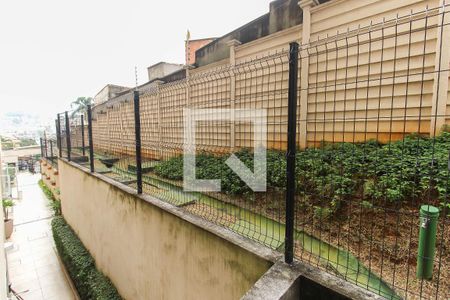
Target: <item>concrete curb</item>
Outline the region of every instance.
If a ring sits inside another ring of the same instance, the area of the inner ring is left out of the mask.
[[[279,260],[270,268],[240,300],[254,300],[277,299],[281,300],[302,299],[302,281],[312,281],[323,288],[324,294],[317,298],[323,299],[327,298],[332,299],[354,299],[361,300],[365,299],[380,300],[386,299],[369,291],[328,273],[318,268],[310,266],[302,262],[296,261],[291,265],[286,264],[283,260]]]
[[[53,249],[57,258],[62,271],[63,271],[64,275],[64,276],[70,287],[75,298],[75,300],[81,300],[81,298],[79,296],[75,286],[64,264],[61,259],[57,250],[54,246]]]

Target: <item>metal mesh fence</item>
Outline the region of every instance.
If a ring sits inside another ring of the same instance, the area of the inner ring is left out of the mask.
[[[92,121],[93,135],[94,164],[96,172],[104,174],[116,180],[128,185],[132,185],[136,183],[136,157],[135,159],[136,148],[134,118],[134,105],[132,96],[119,103],[111,104],[106,105],[95,110]]]
[[[56,124],[57,122],[58,126],[56,129],[57,132],[59,137],[58,139],[59,151],[59,156],[66,158],[68,158],[68,153],[67,134],[66,121],[66,117],[64,113],[62,113],[57,115]]]
[[[448,66],[442,66],[439,50],[440,34],[448,33],[448,14],[437,9],[392,20],[312,43],[306,50],[310,74],[307,88],[299,87],[299,93],[308,94],[307,118],[299,120],[298,139],[309,147],[297,154],[296,233],[295,256],[388,298],[425,298],[446,299],[450,298],[449,240],[450,236],[448,206],[450,136],[445,128],[448,121],[447,110],[439,108],[448,105],[448,98],[433,99],[433,83],[441,76],[448,78]],[[436,219],[436,255],[421,250],[419,232],[428,230]],[[416,266],[423,263],[428,265],[430,275],[416,275]],[[439,218],[431,212],[440,209]]]
[[[254,130],[252,121],[233,121],[228,109],[243,110],[268,109],[270,127],[275,129],[269,138],[268,144],[284,145],[286,138],[281,132],[286,125],[286,109],[278,109],[287,106],[287,85],[285,81],[287,73],[288,52],[283,52],[261,59],[257,59],[234,66],[223,66],[204,74],[192,75],[188,80],[160,86],[142,96],[141,105],[147,114],[143,113],[141,119],[143,130],[142,135],[144,156],[148,159],[143,162],[143,172],[144,192],[161,199],[275,249],[282,249],[285,231],[283,222],[284,214],[284,191],[278,185],[282,179],[270,181],[269,186],[270,191],[266,193],[254,193],[226,164],[227,159],[232,153],[244,161],[251,167],[253,158]],[[207,179],[220,178],[223,192],[187,192],[183,190],[183,167],[184,135],[185,127],[183,114],[185,109],[200,111],[200,120],[195,122],[196,170],[198,179]],[[284,154],[277,150],[269,152],[271,160],[270,170],[274,173],[284,173],[282,161]],[[231,85],[236,86],[235,92],[231,93]],[[275,86],[279,87],[275,92],[270,88]]]
[[[291,48],[230,65],[222,64],[207,72],[188,70],[186,79],[165,84],[156,82],[144,92],[128,93],[92,108],[92,144],[79,116],[71,119],[69,128],[59,115],[59,141],[63,156],[88,156],[86,146],[92,146],[93,168],[98,172],[139,190],[141,176],[143,192],[167,202],[273,249],[284,251],[287,258],[291,255],[390,299],[411,298],[450,299],[449,204],[448,196],[450,143],[447,88],[440,90],[440,86],[448,85],[449,73],[444,42],[450,34],[447,6],[443,6],[350,31],[303,45],[298,49],[291,43]],[[195,158],[195,177],[201,180],[220,179],[220,191],[192,191],[182,184],[186,175],[186,157]],[[265,177],[266,191],[255,191],[230,167],[230,156],[242,161],[241,168]],[[255,155],[263,147],[265,151],[266,174],[256,167]],[[265,120],[263,135],[266,144],[259,143],[257,123]]]
[[[58,151],[56,139],[51,138],[47,138],[45,135],[45,137],[40,139],[41,154],[41,158],[43,158],[47,160],[52,167],[57,168]]]
[[[87,124],[85,124],[85,119],[86,117],[85,112],[77,113],[78,112],[73,112],[69,114],[70,139],[71,149],[71,160],[83,164],[88,164],[88,158],[87,153],[89,142],[88,144],[87,128]]]

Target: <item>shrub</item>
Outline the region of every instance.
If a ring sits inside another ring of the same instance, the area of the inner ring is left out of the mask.
[[[50,201],[49,206],[52,210],[54,214],[54,216],[58,216],[61,215],[61,201],[59,200],[52,200],[54,201]]]
[[[61,202],[55,198],[53,193],[42,180],[38,180],[40,181],[38,183],[42,190],[45,195],[49,201],[49,206],[53,211],[55,216],[61,215]]]
[[[411,202],[419,203],[424,199],[441,203],[442,208],[448,206],[450,190],[448,163],[450,144],[450,132],[445,132],[434,138],[423,137],[414,133],[401,140],[382,145],[375,141],[369,141],[365,143],[323,143],[317,147],[298,151],[296,158],[296,167],[297,193],[318,207],[330,207],[332,212],[338,211],[341,201],[352,199],[370,200],[376,203],[395,203],[416,200]],[[240,195],[252,192],[246,185],[225,163],[229,155],[215,155],[202,153],[196,157],[197,179],[221,179],[223,191],[228,194]],[[284,151],[267,150],[267,183],[269,188],[284,189],[286,182],[286,160]],[[183,180],[183,156],[178,156],[162,162],[154,171],[161,177],[177,180]],[[247,167],[253,168],[253,154],[246,148],[235,153]]]
[[[364,209],[369,210],[373,209],[373,204],[370,202],[366,200],[365,200],[361,202],[361,207]]]
[[[4,215],[4,221],[9,220],[9,209],[13,207],[15,204],[13,200],[11,199],[9,199],[5,198],[7,199],[2,199],[2,207]]]
[[[79,294],[81,299],[106,300],[122,299],[109,279],[96,269],[95,261],[74,232],[61,216],[52,219],[52,230],[57,250],[73,281]]]
[[[327,207],[314,206],[314,217],[320,220],[325,220],[329,218],[330,218],[333,213],[332,209]]]
[[[448,160],[450,145],[450,134],[446,132],[433,139],[412,135],[408,136],[403,140],[384,146],[376,153],[376,157],[368,175],[371,177],[372,184],[367,191],[367,195],[376,200],[380,200],[385,199],[391,202],[410,200],[414,199],[419,200],[426,198],[429,200],[440,200],[444,202],[448,202],[448,194],[450,186],[448,180]]]
[[[233,195],[238,195],[247,193],[251,191],[250,188],[225,164],[228,155],[217,156],[212,154],[202,153],[196,157],[196,175],[197,179],[221,179],[222,188],[225,193]],[[162,162],[155,167],[155,173],[161,177],[173,180],[183,180],[183,156],[177,156]],[[253,154],[246,149],[244,149],[234,154],[247,166],[253,169]]]
[[[155,173],[162,177],[173,180],[181,180],[183,177],[183,156],[176,156],[178,157],[173,157],[167,160],[166,160],[155,166]]]
[[[39,179],[38,184],[41,188],[46,197],[50,200],[55,200],[54,196],[52,192],[43,181],[44,180],[40,180]]]

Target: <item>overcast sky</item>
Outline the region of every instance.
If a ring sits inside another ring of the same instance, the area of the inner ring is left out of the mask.
[[[0,0],[0,112],[22,111],[38,113],[43,117],[53,119],[56,113],[68,109],[70,102],[80,96],[93,96],[104,86],[109,83],[134,87],[134,65],[138,67],[139,84],[143,83],[147,80],[146,67],[161,61],[184,63],[184,43],[187,28],[191,31],[192,39],[223,35],[269,11],[269,0],[174,0],[170,1],[138,0],[119,1],[115,0],[79,0],[75,1],[53,0]]]

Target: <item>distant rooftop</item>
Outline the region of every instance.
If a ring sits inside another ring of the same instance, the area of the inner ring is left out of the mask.
[[[303,18],[302,11],[298,4],[298,0],[277,0],[270,3],[270,12],[230,32],[199,49],[195,52],[196,60],[196,66],[203,66],[229,57],[229,47],[226,42],[233,40],[237,40],[243,44],[247,43],[272,34],[289,28],[297,25],[302,24]],[[331,0],[315,0],[321,4]]]

